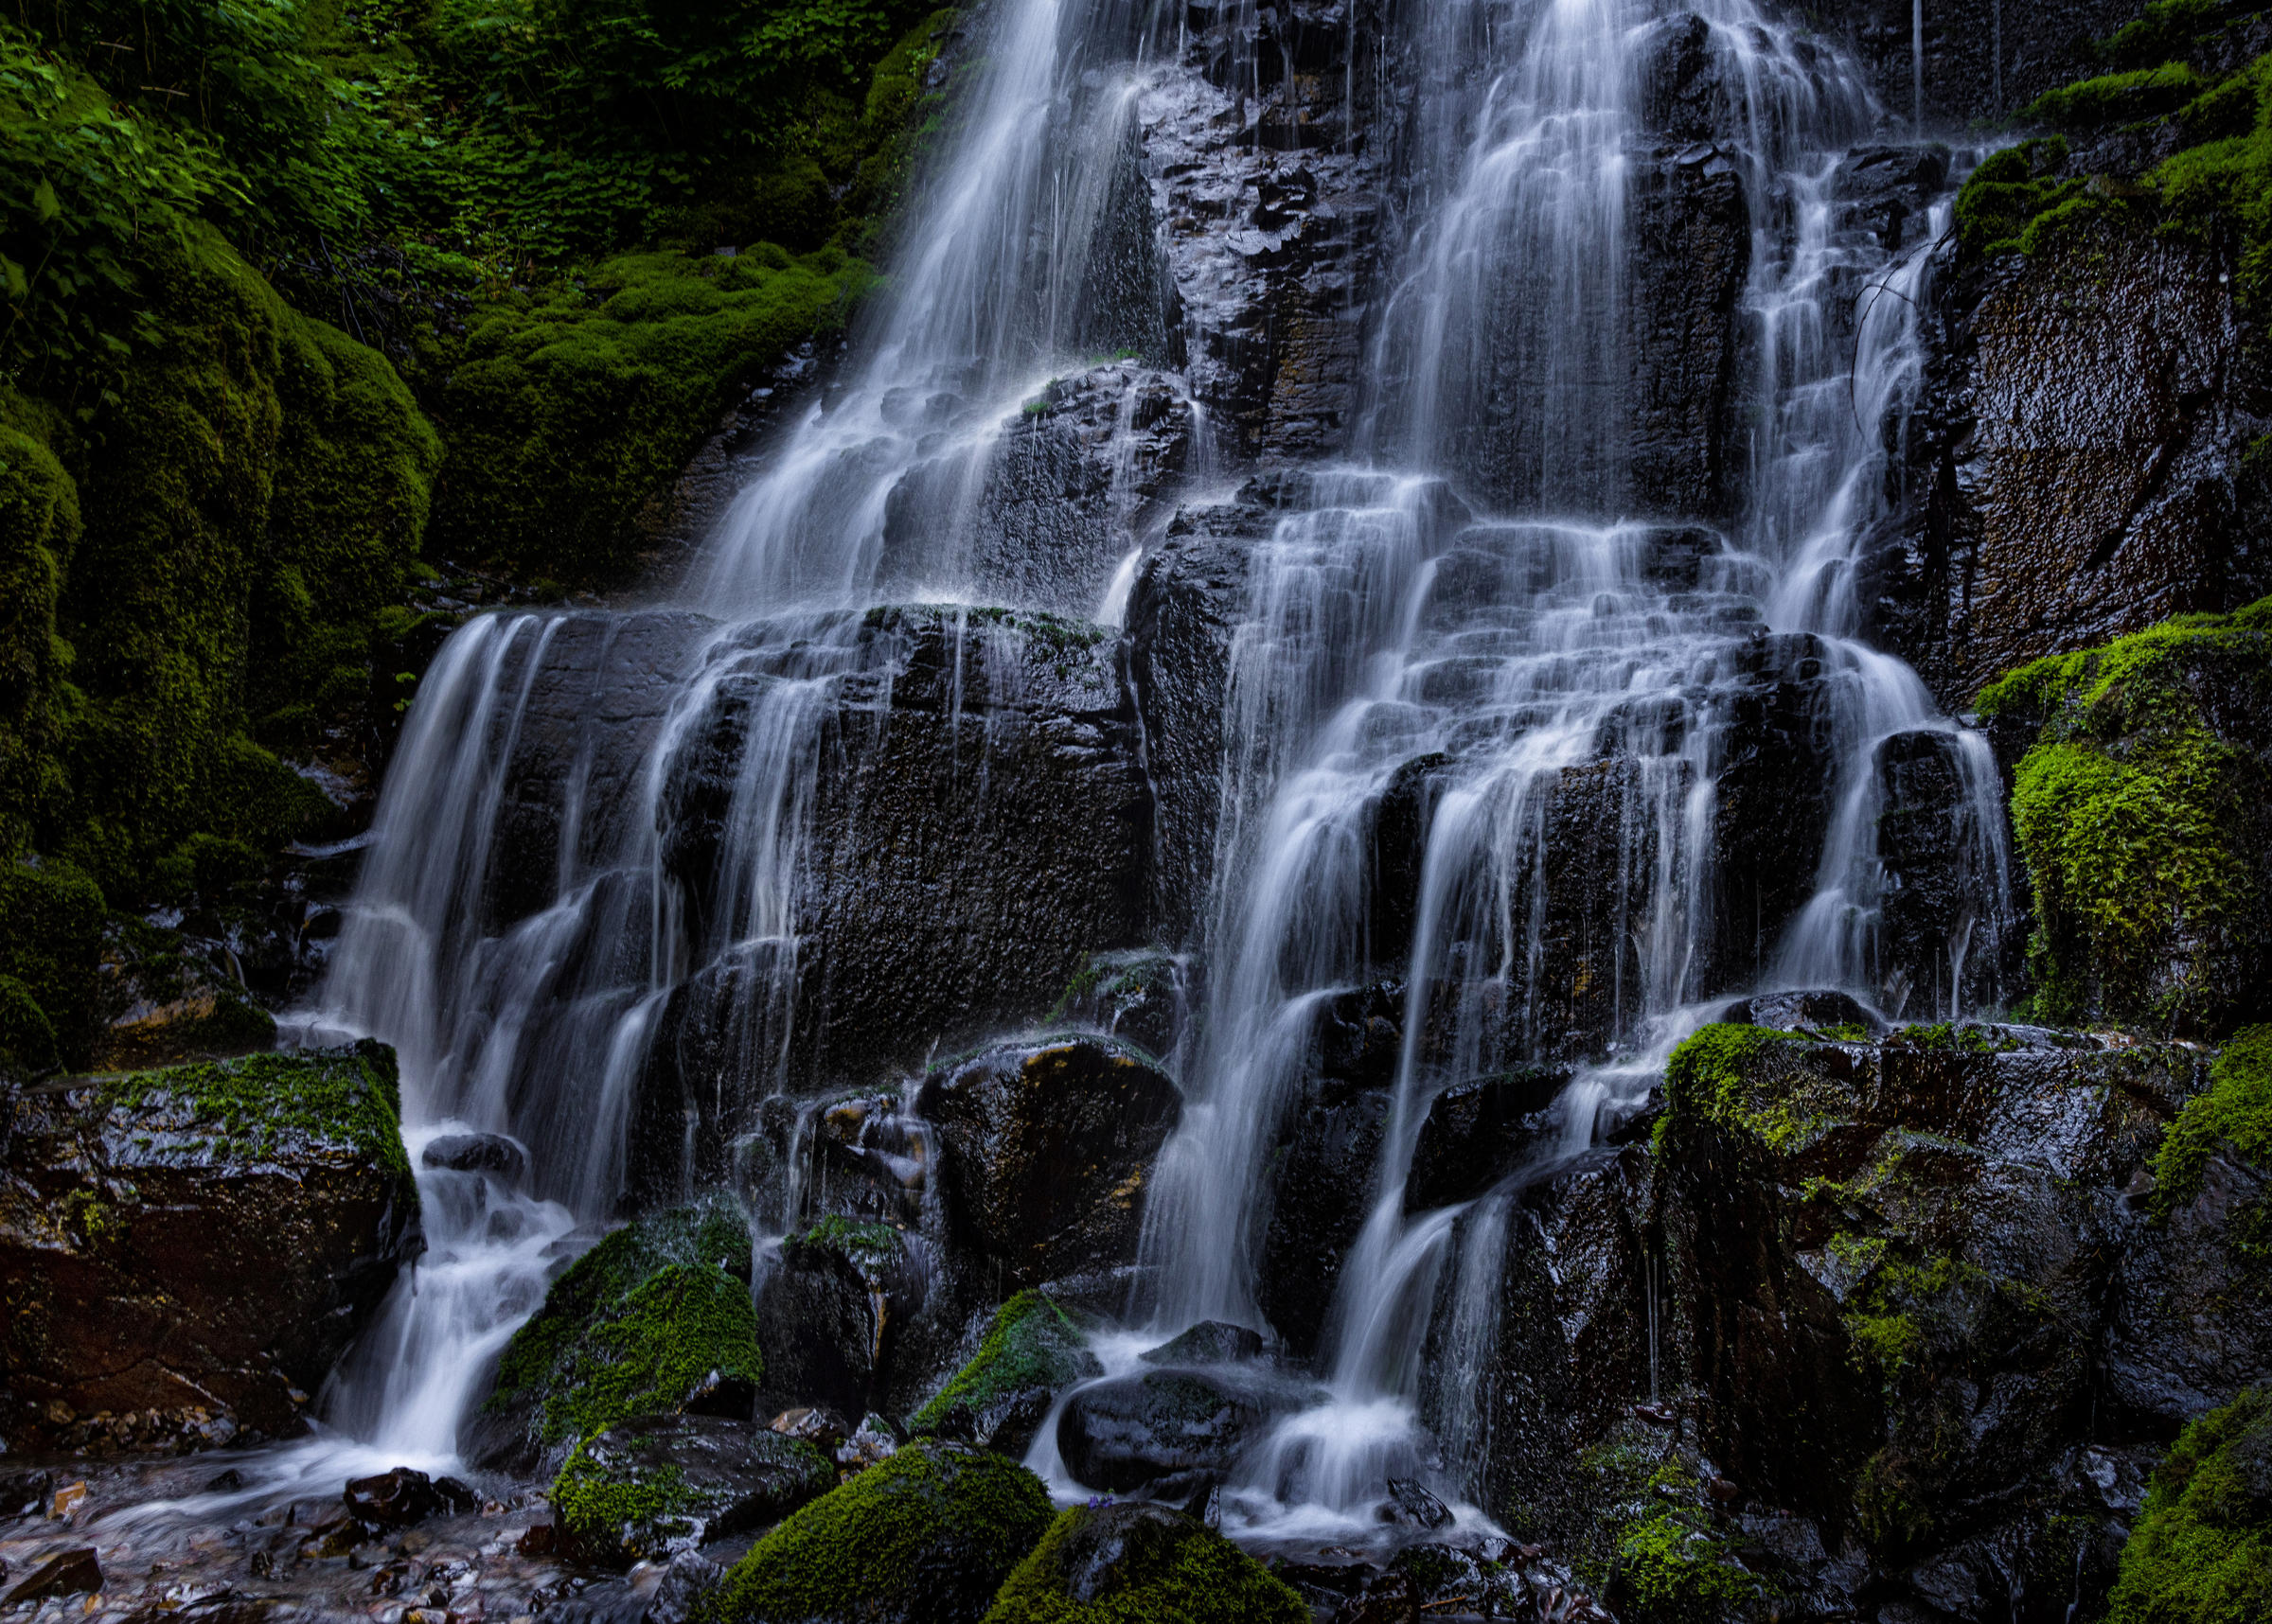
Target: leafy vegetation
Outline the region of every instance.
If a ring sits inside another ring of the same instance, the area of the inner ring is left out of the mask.
[[[32,852],[72,865],[122,908],[182,902],[257,880],[280,846],[330,832],[337,809],[300,769],[339,738],[384,740],[398,708],[399,647],[423,624],[436,557],[556,591],[619,580],[638,560],[641,513],[750,379],[800,343],[839,330],[864,290],[914,163],[946,120],[948,78],[935,64],[957,14],[896,0],[48,0],[0,16],[0,862]],[[17,1065],[72,1063],[81,1022],[18,977],[0,1037]]]
[[[2163,1219],[2200,1193],[2209,1158],[2221,1145],[2229,1146],[2235,1156],[2260,1167],[2272,1167],[2272,1026],[2261,1025],[2241,1031],[2225,1046],[2211,1068],[2210,1088],[2186,1103],[2155,1156],[2152,1210]]]

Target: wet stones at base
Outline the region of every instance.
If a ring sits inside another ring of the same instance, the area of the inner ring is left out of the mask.
[[[1216,1321],[1204,1321],[1195,1325],[1171,1339],[1138,1355],[1143,1363],[1168,1367],[1194,1367],[1248,1362],[1262,1357],[1266,1343],[1261,1333],[1248,1327]]]
[[[479,1497],[469,1486],[451,1476],[434,1479],[411,1468],[399,1467],[386,1473],[348,1481],[342,1497],[348,1515],[366,1527],[407,1527],[439,1515],[466,1513],[479,1509]]]
[[[626,1565],[634,1561],[663,1561],[729,1534],[752,1531],[770,1525],[836,1486],[836,1470],[812,1444],[746,1421],[715,1416],[669,1414],[633,1418],[585,1441],[567,1462],[550,1491],[564,1551],[601,1565]]]

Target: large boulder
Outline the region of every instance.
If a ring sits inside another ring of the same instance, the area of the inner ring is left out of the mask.
[[[753,1245],[744,1221],[728,1204],[715,1202],[652,1214],[607,1236],[560,1273],[538,1311],[516,1331],[501,1355],[491,1394],[468,1422],[462,1445],[469,1457],[486,1469],[520,1474],[553,1473],[580,1442],[631,1418],[672,1411],[747,1417],[764,1370],[750,1294]]]
[[[940,1440],[918,1440],[786,1519],[737,1563],[705,1609],[722,1624],[811,1624],[855,1618],[878,1624],[978,1624],[1003,1580],[1047,1531],[1054,1513],[1041,1480],[1003,1456]]]
[[[422,1244],[417,1192],[399,1135],[397,1075],[391,1050],[370,1044],[12,1088],[0,1098],[0,1299],[7,1301],[5,1435],[11,1449],[174,1451],[301,1432],[309,1399]]]
[[[915,1097],[915,1110],[934,1127],[942,1147],[946,1199],[952,1230],[968,1254],[999,1269],[1004,1286],[1021,1287],[1133,1261],[1153,1161],[1180,1116],[1181,1097],[1168,1078],[1132,1052],[1106,1041],[1086,1040],[1000,1049],[928,1075]]]
[[[1182,1368],[1155,1368],[1090,1385],[1077,1390],[1060,1411],[1055,1439],[1067,1470],[1076,1481],[1096,1490],[1121,1493],[1166,1480],[1180,1484],[1226,1475],[1274,1418],[1323,1398],[1317,1389],[1261,1368],[1227,1366]]]
[[[755,1283],[757,1335],[767,1353],[765,1393],[778,1405],[819,1405],[855,1415],[894,1402],[889,1384],[920,1373],[906,1371],[902,1353],[907,1333],[928,1306],[933,1280],[911,1235],[887,1222],[830,1216],[781,1239],[776,1255],[764,1262]]]
[[[771,1525],[836,1486],[835,1468],[809,1443],[739,1419],[694,1414],[664,1414],[631,1418],[584,1441],[567,1460],[549,1491],[558,1527],[570,1553],[601,1565],[626,1565],[634,1561],[662,1561],[714,1540]]]
[[[1179,1624],[1309,1624],[1312,1615],[1300,1595],[1216,1531],[1191,1517],[1157,1504],[1128,1502],[1066,1509],[1004,1582],[985,1624],[1106,1624],[1127,1619],[1177,1620]]]

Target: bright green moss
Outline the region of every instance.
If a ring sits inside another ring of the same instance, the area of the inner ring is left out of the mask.
[[[501,1358],[496,1386],[485,1407],[492,1414],[524,1419],[532,1441],[541,1449],[577,1443],[631,1416],[678,1407],[716,1372],[726,1382],[755,1386],[763,1371],[747,1280],[751,1262],[750,1235],[740,1216],[719,1202],[651,1215],[609,1235],[555,1280],[541,1308],[513,1336]]]
[[[636,1527],[657,1544],[694,1533],[701,1501],[680,1469],[670,1465],[630,1480],[609,1473],[579,1445],[557,1475],[547,1494],[558,1523],[577,1545],[590,1549],[626,1527]]]
[[[1660,1138],[1676,1118],[1693,1118],[1748,1134],[1776,1150],[1796,1148],[1838,1103],[1830,1091],[1802,1068],[1774,1063],[1786,1045],[1809,1041],[1804,1034],[1760,1027],[1717,1023],[1702,1028],[1676,1048],[1668,1058],[1665,1078],[1666,1116],[1657,1126]]]
[[[2159,116],[2182,107],[2198,96],[2209,82],[2184,63],[2172,62],[2154,67],[2122,72],[2077,82],[2045,93],[2018,115],[2023,121],[2072,132],[2087,132]]]
[[[2272,1615],[2272,1389],[2260,1387],[2189,1424],[2154,1474],[2144,1510],[2124,1547],[2107,1615],[2110,1624],[2253,1624]]]
[[[2223,26],[2227,20],[2262,8],[2248,0],[2156,0],[2137,17],[2097,46],[2099,56],[2115,68],[2138,68],[2169,62],[2182,54],[2202,35]]]
[[[910,1421],[914,1431],[933,1430],[958,1403],[978,1410],[1015,1394],[1035,1389],[1058,1390],[1099,1369],[1088,1350],[1081,1324],[1060,1305],[1038,1290],[1022,1290],[997,1310],[976,1353]]]
[[[1628,1525],[1618,1541],[1615,1557],[1617,1584],[1633,1615],[1667,1624],[1717,1624],[1731,1616],[1742,1616],[1767,1599],[1767,1589],[1760,1578],[1743,1567],[1727,1542],[1700,1512],[1668,1507]]]
[[[2068,150],[2066,139],[2057,136],[2028,141],[1990,155],[1975,168],[1959,194],[1954,210],[1954,223],[1960,240],[1970,255],[1985,257],[2027,248],[2026,235],[2036,219],[2082,197],[2082,183],[2060,176]]]
[[[2212,731],[2207,697],[2272,707],[2272,601],[2227,616],[2184,616],[2100,648],[2043,660],[2001,679],[1979,697],[1981,712],[2037,722],[2038,739],[2016,770],[2012,806],[2015,834],[2035,892],[2037,927],[2031,949],[2038,1015],[2056,1022],[2109,1017],[2208,1028],[2248,1013],[2263,997],[2258,968],[2272,938],[2253,830],[2268,786],[2264,762]]]
[[[249,1055],[225,1061],[194,1063],[101,1078],[98,1098],[106,1108],[127,1112],[186,1106],[193,1124],[237,1155],[256,1157],[275,1151],[286,1139],[304,1139],[349,1146],[361,1156],[410,1182],[411,1171],[400,1137],[399,1080],[393,1050],[368,1040],[351,1048]]]
[[[703,1604],[704,1618],[725,1624],[795,1624],[807,1620],[897,1615],[919,1592],[940,1616],[980,1609],[1049,1528],[1054,1514],[1040,1479],[1004,1456],[933,1440],[918,1440],[789,1517],[756,1544]]]
[[[1060,1514],[1036,1547],[1004,1581],[984,1624],[1306,1624],[1312,1615],[1301,1597],[1219,1534],[1190,1519],[1148,1518],[1136,1522],[1111,1509],[1074,1508]],[[1076,1600],[1068,1592],[1070,1560],[1086,1543],[1081,1536],[1101,1518],[1111,1520],[1121,1552],[1103,1589],[1090,1600]]]
[[[2226,1045],[2211,1068],[2210,1089],[2186,1103],[2157,1152],[2152,1168],[2156,1181],[2151,1209],[2161,1218],[2199,1194],[2208,1159],[2220,1145],[2228,1145],[2237,1156],[2262,1167],[2272,1167],[2272,1025],[2261,1025],[2241,1031]]]

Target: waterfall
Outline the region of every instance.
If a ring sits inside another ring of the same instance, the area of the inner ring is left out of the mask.
[[[1141,1245],[1147,1336],[1223,1318],[1275,1335],[1259,1264],[1273,1153],[1336,998],[1391,981],[1402,1015],[1373,1167],[1314,1366],[1328,1398],[1283,1421],[1238,1472],[1227,1527],[1369,1539],[1387,1478],[1430,1479],[1456,1500],[1478,1479],[1489,1421],[1423,1421],[1426,1341],[1438,1316],[1449,1371],[1485,1379],[1517,1194],[1640,1104],[1672,1044],[1741,991],[1832,985],[1882,1004],[1881,759],[1895,739],[1944,740],[1962,780],[1975,922],[1950,946],[1946,1002],[1958,1005],[2008,911],[2001,814],[1984,743],[1937,713],[1914,672],[1863,642],[1857,564],[1922,369],[1916,323],[1942,222],[1894,244],[1839,222],[1841,157],[1887,121],[1849,62],[1751,0],[1461,0],[1402,23],[1414,97],[1394,141],[1398,203],[1343,460],[1282,470],[1230,645],[1216,845],[1198,926],[1206,1010],[1180,1059],[1186,1110],[1151,1179]],[[528,1150],[527,1180],[420,1169],[432,1250],[342,1371],[328,1415],[363,1453],[446,1464],[488,1362],[541,1297],[548,1268],[620,1215],[636,1098],[669,1011],[698,997],[731,1014],[703,1086],[748,1101],[797,1092],[813,812],[843,747],[843,700],[905,679],[910,650],[879,606],[944,604],[949,719],[961,719],[965,680],[1003,606],[1127,625],[1152,534],[1133,494],[1139,429],[1163,412],[1184,424],[1186,495],[1233,463],[1234,429],[1210,430],[1194,344],[1170,313],[1142,165],[1145,97],[1183,65],[1180,11],[1074,0],[1003,0],[974,26],[973,71],[840,375],[785,430],[668,604],[632,611],[488,614],[457,631],[419,685],[330,974],[293,1029],[305,1039],[373,1034],[397,1046],[413,1151],[446,1130],[508,1134]],[[1807,899],[1773,941],[1731,941],[1720,796],[1747,715],[1778,685],[1813,695],[1829,808]],[[1473,1204],[1409,1211],[1415,1148],[1444,1088],[1532,1060],[1574,1067],[1535,1163]],[[1017,434],[1058,406],[1077,371],[1112,471],[1088,527],[1010,548],[993,485]],[[1702,404],[1635,380],[1664,362],[1652,300],[1703,299],[1745,335],[1739,397]],[[1373,906],[1382,806],[1397,797],[1418,829],[1409,918]],[[1648,63],[1683,28],[1710,80],[1675,134]],[[1641,239],[1713,221],[1721,258],[1648,275]],[[1727,454],[1682,461],[1697,412]],[[1573,875],[1571,831],[1594,830],[1600,864]],[[1224,70],[1242,121],[1259,64]]]

